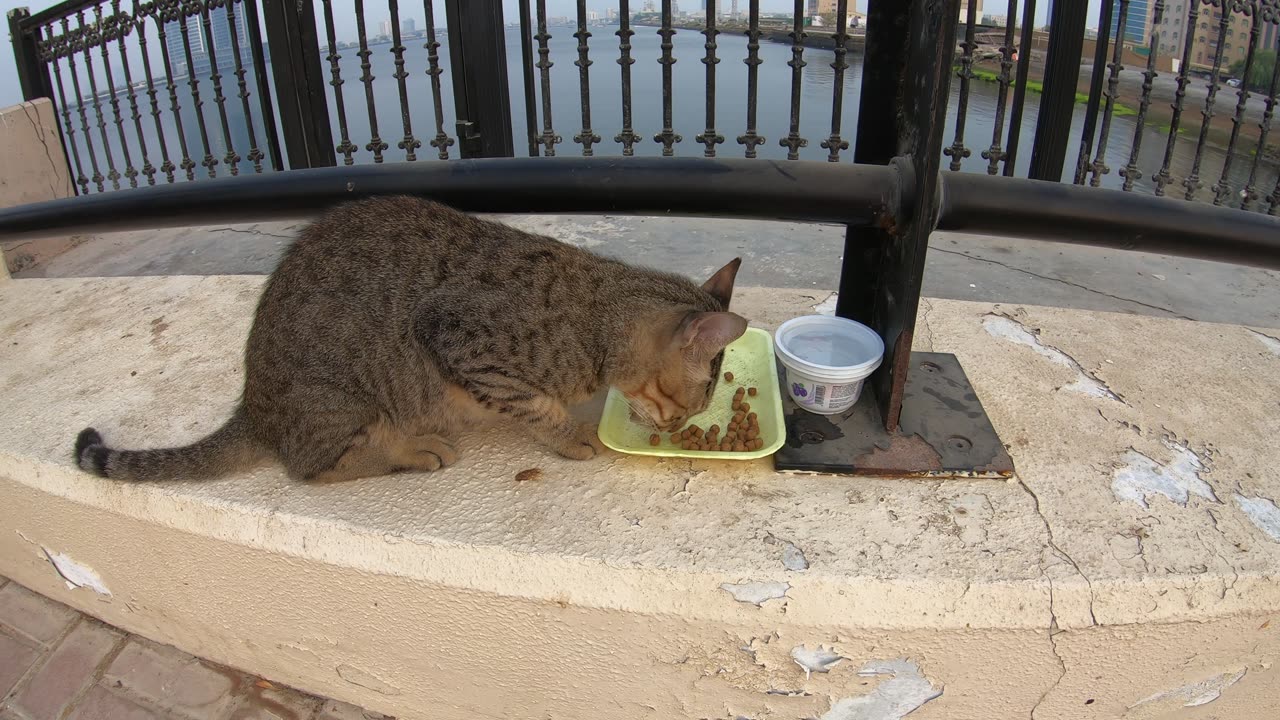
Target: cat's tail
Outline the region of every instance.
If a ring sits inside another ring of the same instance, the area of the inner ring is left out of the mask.
[[[146,450],[118,450],[107,447],[99,433],[91,427],[80,432],[75,443],[75,458],[78,466],[83,470],[105,478],[133,481],[212,479],[252,465],[263,459],[266,453],[253,438],[243,409],[238,409],[220,429],[192,444],[182,447]]]

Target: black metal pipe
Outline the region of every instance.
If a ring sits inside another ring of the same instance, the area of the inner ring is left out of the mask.
[[[1181,256],[1280,270],[1280,218],[1203,204],[1113,190],[1082,187],[1063,183],[962,174],[945,174],[937,229]]]
[[[7,239],[231,222],[254,222],[310,216],[338,203],[376,195],[409,194],[431,198],[466,211],[504,213],[612,213],[734,217],[868,225],[884,212],[891,183],[888,167],[737,159],[673,158],[517,158],[331,167],[158,186],[26,205],[0,210],[0,238]]]
[[[408,194],[429,197],[470,212],[662,214],[836,223],[857,227],[882,226],[901,210],[892,207],[895,178],[891,167],[835,163],[693,158],[526,158],[330,167],[151,187],[29,204],[0,210],[0,240],[232,222],[254,222],[312,216],[337,203],[375,195]],[[948,172],[941,177],[941,204],[936,229],[1176,255],[1280,270],[1280,218],[1199,203],[1049,182]]]

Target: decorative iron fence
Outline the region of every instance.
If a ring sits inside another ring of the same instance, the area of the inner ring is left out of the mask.
[[[612,2],[602,13],[577,0],[573,16],[549,17],[546,0],[518,0],[514,22],[505,22],[500,3],[379,3],[351,0],[294,3],[260,0],[72,0],[35,15],[18,12],[9,19],[27,97],[48,96],[60,107],[65,146],[81,193],[231,174],[283,169],[281,147],[289,148],[289,167],[512,155],[517,143],[531,155],[575,154],[678,155],[691,138],[700,155],[846,160],[859,107],[846,108],[846,91],[856,91],[866,65],[865,27],[849,0],[824,3],[815,28],[807,0],[795,0],[782,16],[761,13],[759,0],[747,0],[739,16],[712,1],[713,12],[676,15],[673,2]],[[1197,200],[1275,215],[1280,212],[1280,137],[1271,131],[1280,87],[1280,0],[1111,0],[1100,4],[1096,33],[1085,31],[1087,0],[1065,0],[1053,5],[1049,32],[1035,30],[1038,0],[1008,0],[1002,16],[978,16],[977,4],[968,4],[952,62],[956,70],[947,119],[950,143],[941,149],[949,170],[1056,180]],[[1090,42],[1093,68],[1080,72]],[[975,129],[984,136],[979,148],[969,145]],[[572,130],[557,129],[571,115]]]
[[[201,4],[162,0],[123,7],[120,0],[64,3],[34,16],[15,13],[9,19],[25,96],[53,98],[62,119],[62,136],[79,194],[182,180],[194,180],[198,174],[254,172],[283,169],[267,75],[267,60],[255,1],[215,0]],[[205,107],[212,98],[216,125],[211,123]]]

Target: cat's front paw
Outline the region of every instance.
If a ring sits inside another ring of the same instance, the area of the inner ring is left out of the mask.
[[[592,425],[580,425],[569,440],[555,449],[557,453],[566,458],[577,460],[588,460],[604,452],[604,446],[599,440],[596,427]]]

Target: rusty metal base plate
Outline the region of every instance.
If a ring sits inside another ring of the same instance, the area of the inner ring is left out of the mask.
[[[792,402],[782,379],[787,442],[774,456],[776,470],[783,471],[891,476],[964,477],[1010,477],[1014,471],[1013,464],[956,357],[952,354],[913,352],[898,432],[886,432],[872,392],[867,385],[855,406],[841,415],[825,416],[807,412]],[[785,372],[779,367],[779,378],[785,378]]]

